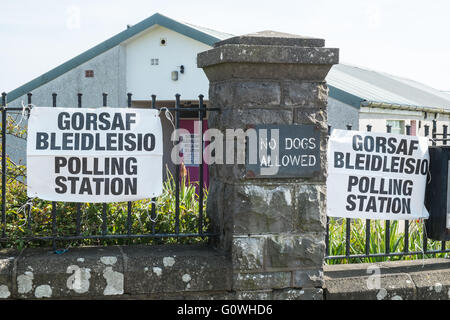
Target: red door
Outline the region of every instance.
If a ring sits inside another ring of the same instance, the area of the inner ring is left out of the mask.
[[[190,182],[199,182],[200,178],[200,165],[201,161],[200,156],[200,139],[199,132],[196,132],[194,128],[197,123],[198,126],[198,120],[188,119],[180,119],[180,128],[185,129],[190,132],[188,133],[190,134],[182,136],[182,152],[184,164],[186,171],[187,176]],[[208,166],[205,163],[203,166],[203,183],[204,187],[208,188],[209,182]],[[203,133],[207,128],[207,120],[203,120]],[[205,142],[203,142],[202,148],[205,149]]]
[[[410,124],[411,128],[410,134],[413,136],[416,136],[417,132],[416,125],[416,120],[411,120]]]

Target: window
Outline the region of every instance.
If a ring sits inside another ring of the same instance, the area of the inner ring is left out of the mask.
[[[403,120],[387,120],[386,123],[386,125],[390,125],[391,127],[391,133],[398,134],[405,134],[405,121]]]
[[[187,166],[198,166],[200,163],[200,138],[199,134],[194,134],[190,133],[182,135],[182,149],[184,164]]]
[[[88,78],[94,77],[94,71],[92,70],[85,70],[85,77]]]

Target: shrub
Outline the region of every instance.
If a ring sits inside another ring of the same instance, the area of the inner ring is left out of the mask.
[[[329,227],[329,256],[346,255],[346,241],[345,243],[347,219],[342,219],[330,218]],[[366,222],[362,219],[352,219],[350,230],[350,255],[365,254],[366,232]],[[386,249],[385,232],[385,222],[382,220],[371,220],[370,229],[370,243],[369,250],[370,254],[384,253]],[[422,252],[423,248],[423,237],[424,227],[422,221],[410,220],[409,225],[409,247],[408,245],[409,252]],[[405,235],[404,230],[400,230],[399,225],[399,221],[391,221],[390,226],[390,233],[389,244],[390,252],[404,252]],[[328,260],[328,264],[369,262],[371,263],[375,262],[401,260],[410,260],[420,258],[420,256],[414,255],[407,255],[403,256],[381,257],[362,258],[364,259],[355,258],[338,260]],[[427,249],[431,251],[441,249],[441,242],[428,239]],[[424,255],[426,258],[431,257],[449,257],[448,253],[433,255]],[[445,248],[450,249],[450,243],[447,243]]]
[[[6,198],[7,207],[6,218],[6,247],[21,248],[25,246],[49,246],[52,242],[34,240],[29,237],[47,237],[52,235],[53,228],[52,219],[52,202],[39,199],[29,200],[26,195],[26,185],[17,179],[8,178]],[[141,234],[162,233],[171,234],[175,233],[175,215],[176,211],[175,188],[175,180],[168,170],[167,178],[163,185],[163,193],[154,203],[149,199],[132,202],[130,219],[131,223],[130,234]],[[199,197],[196,191],[196,183],[189,183],[188,178],[182,177],[180,185],[179,233],[198,233],[199,217]],[[81,213],[80,218],[80,235],[88,236],[93,235],[101,235],[103,230],[103,205],[99,203],[87,203],[79,205]],[[56,235],[61,236],[69,236],[76,235],[77,229],[77,203],[56,202]],[[128,231],[128,202],[107,203],[107,235],[126,235]],[[115,239],[101,240],[91,239],[72,241],[69,245],[106,245],[132,243],[195,243],[206,241],[200,237],[190,238],[167,238],[153,238]],[[203,232],[207,232],[208,218],[203,216]],[[8,173],[12,173],[17,170],[17,166],[8,166]],[[155,217],[150,216],[152,205],[156,206]],[[206,205],[207,191],[205,190],[203,209]],[[8,164],[12,163],[8,159]]]

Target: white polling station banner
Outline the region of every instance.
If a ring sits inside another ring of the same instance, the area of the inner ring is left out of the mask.
[[[45,200],[72,202],[110,202],[131,201],[159,196],[162,192],[162,162],[163,146],[161,122],[157,110],[124,108],[60,108],[36,107],[31,110],[28,126],[27,149],[27,197],[38,197]]]
[[[429,214],[424,205],[425,189],[429,163],[428,138],[385,133],[364,132],[334,129],[330,136],[327,153],[328,158],[327,197],[327,215],[333,217],[391,220],[399,220],[428,218]]]

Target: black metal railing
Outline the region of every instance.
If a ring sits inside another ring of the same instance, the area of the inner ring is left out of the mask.
[[[182,164],[175,165],[175,173],[173,179],[175,186],[175,193],[171,196],[175,198],[175,209],[172,226],[173,232],[158,232],[157,218],[158,214],[156,204],[158,198],[152,198],[149,205],[146,209],[150,214],[151,227],[150,232],[142,233],[133,233],[132,229],[133,209],[133,202],[128,202],[126,206],[126,228],[124,232],[109,232],[109,213],[110,205],[106,203],[101,204],[101,230],[92,234],[87,234],[81,230],[84,213],[82,207],[86,205],[81,203],[51,202],[50,222],[46,221],[47,225],[51,224],[51,234],[45,235],[37,235],[32,233],[32,225],[31,213],[33,209],[33,204],[30,200],[25,203],[14,204],[15,209],[22,205],[26,214],[26,229],[21,236],[13,241],[24,243],[50,241],[53,249],[56,249],[56,242],[91,240],[105,241],[115,239],[138,239],[152,238],[156,239],[171,238],[175,241],[182,238],[196,238],[205,239],[216,235],[208,231],[204,213],[205,185],[203,171],[204,166],[203,153],[203,122],[206,118],[207,112],[214,112],[220,109],[207,107],[204,102],[203,95],[199,95],[198,105],[188,106],[181,106],[181,95],[175,94],[175,107],[162,107],[175,116],[174,129],[180,129],[180,113],[188,111],[192,114],[198,114],[197,120],[200,122],[199,135],[199,171],[198,187],[196,189],[196,199],[198,203],[198,210],[196,219],[197,225],[190,228],[190,232],[181,232],[180,227],[180,188],[183,180],[180,171]],[[7,102],[7,95],[3,92],[1,108],[2,120],[1,140],[2,152],[1,170],[2,180],[1,230],[0,245],[5,245],[12,241],[7,225],[8,216],[7,183],[8,170],[7,161],[7,147],[8,125],[7,120],[9,115],[14,114],[19,115],[24,113],[24,108],[18,107],[8,107]],[[64,207],[71,205],[75,210],[75,230],[70,234],[58,231],[58,219],[62,220],[59,215],[64,214]],[[151,95],[151,109],[160,109],[157,105],[156,95]],[[32,93],[28,93],[26,109],[28,113],[32,105]],[[77,107],[82,109],[82,93],[77,93]],[[52,93],[52,106],[57,108],[57,93]],[[132,108],[132,93],[127,93],[127,106]],[[103,100],[102,107],[107,107],[108,94],[102,93]],[[12,214],[18,214],[18,210],[14,210]],[[58,214],[58,205],[60,210]]]
[[[404,228],[402,237],[397,238],[397,240],[403,238],[403,250],[397,245],[394,251],[391,245],[392,227],[390,220],[385,220],[384,229],[384,253],[379,241],[377,250],[373,250],[371,239],[371,225],[373,221],[369,219],[365,219],[364,223],[365,225],[364,250],[356,250],[352,244],[352,224],[359,222],[364,222],[359,219],[354,219],[350,218],[340,219],[327,217],[325,251],[325,258],[329,263],[344,262],[365,262],[379,261],[394,258],[400,258],[404,256],[435,256],[439,254],[450,254],[450,249],[445,241],[438,242],[428,239],[425,226],[421,221],[416,222],[424,228],[421,236],[422,244],[421,250],[414,250],[410,251],[410,231],[411,226],[409,220],[404,220]],[[450,138],[447,125],[442,125],[442,133],[437,133],[437,124],[436,120],[432,120],[432,131],[430,137],[430,125],[424,125],[424,136],[429,138],[429,142],[433,147],[439,144],[446,145],[450,143]],[[330,222],[345,225],[345,236],[339,235],[337,242],[339,243],[333,245],[334,255],[331,251],[331,238],[333,235],[330,230]],[[411,126],[405,126],[407,136],[411,134]],[[391,133],[392,129],[391,125],[386,125],[386,132]],[[368,132],[372,131],[372,125],[367,125],[366,130]],[[434,249],[428,248],[431,241],[434,245]],[[352,130],[352,126],[347,124],[347,130]],[[344,251],[342,255],[334,253]],[[329,127],[329,134],[333,128]],[[398,233],[397,229],[393,232]],[[340,250],[335,248],[342,248]]]

